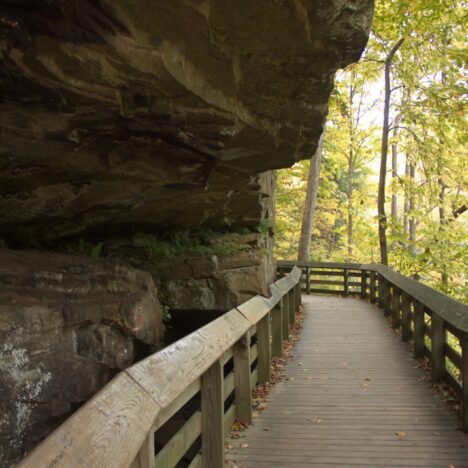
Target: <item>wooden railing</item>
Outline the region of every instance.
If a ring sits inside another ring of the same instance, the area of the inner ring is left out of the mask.
[[[431,361],[433,382],[446,381],[460,398],[463,406],[463,428],[468,433],[468,306],[408,277],[402,275],[383,265],[377,264],[349,264],[308,262],[302,263],[285,261],[278,263],[279,272],[285,272],[296,266],[301,267],[301,290],[306,293],[315,293],[347,295],[357,295],[379,305],[383,309],[386,316],[391,316],[392,327],[401,331],[401,337],[404,342],[412,341],[414,358],[419,359],[425,356]]]
[[[295,315],[301,300],[300,287],[300,270],[296,268],[270,286],[270,298],[256,296],[202,328],[120,373],[99,392],[29,454],[18,466],[24,468],[61,467],[96,467],[169,468],[175,466],[183,457],[191,467],[224,468],[224,436],[236,419],[249,423],[252,417],[252,387],[270,380],[271,357],[281,356],[283,339],[288,339],[289,327],[294,323]]]

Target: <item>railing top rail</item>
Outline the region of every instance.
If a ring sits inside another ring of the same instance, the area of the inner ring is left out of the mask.
[[[171,407],[183,393],[197,383],[206,370],[226,353],[252,326],[257,324],[301,279],[301,270],[296,266],[289,274],[271,285],[269,298],[258,295],[203,327],[160,351],[133,365],[120,373],[40,444],[24,459],[19,463],[18,467],[57,466],[130,466],[149,433],[163,424],[169,416]]]
[[[287,261],[277,261],[278,266],[289,267],[297,266],[313,268],[344,269],[354,269],[364,271],[371,271],[376,272],[399,289],[407,294],[420,303],[424,305],[427,309],[436,313],[448,323],[463,333],[468,333],[468,305],[461,302],[420,282],[399,273],[387,266],[380,264],[335,263],[327,262],[302,262],[285,260]]]
[[[360,263],[347,263],[325,262],[301,262],[295,261],[284,260],[280,261],[277,261],[277,265],[281,267],[285,267],[304,266],[312,268],[326,268],[347,269],[360,269],[361,265]]]
[[[395,286],[406,293],[432,311],[436,313],[447,322],[464,333],[468,333],[468,305],[461,302],[420,282],[399,273],[384,265],[378,264],[364,264],[360,266],[362,270],[373,271],[378,273]]]

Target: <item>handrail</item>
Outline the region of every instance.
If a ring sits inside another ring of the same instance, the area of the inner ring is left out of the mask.
[[[374,271],[398,288],[408,294],[429,309],[434,311],[446,321],[463,333],[468,333],[468,305],[413,279],[399,273],[384,265],[378,264],[362,264],[359,269],[367,271]]]
[[[326,269],[332,268],[337,269],[357,270],[377,273],[396,287],[408,294],[429,309],[433,310],[447,322],[461,332],[468,333],[468,305],[461,302],[449,296],[411,278],[403,275],[395,271],[389,267],[381,264],[336,263],[324,262],[308,262],[278,261],[278,266],[294,267],[295,266]]]
[[[252,416],[251,390],[253,385],[269,381],[271,356],[281,356],[282,340],[289,337],[289,326],[294,323],[295,313],[301,301],[300,290],[301,269],[295,267],[290,273],[270,286],[270,297],[256,296],[189,335],[121,372],[32,451],[18,466],[22,468],[53,467],[124,467],[141,468],[174,466],[201,434],[201,450],[191,462],[190,467],[222,468],[224,464],[224,433],[236,419],[250,421]],[[196,411],[162,449],[155,453],[155,432],[199,392],[201,396],[201,409]],[[226,412],[223,407],[233,392],[235,396]]]
[[[345,295],[358,295],[362,298],[369,298],[372,303],[377,302],[387,316],[391,316],[393,328],[400,329],[403,342],[413,340],[413,354],[416,360],[425,356],[430,360],[432,369],[432,380],[435,382],[446,381],[463,401],[463,427],[468,433],[468,305],[456,300],[413,279],[405,276],[381,264],[334,263],[283,261],[277,262],[279,270],[288,269],[299,266],[303,271],[301,283],[301,291],[308,292]],[[352,279],[357,277],[361,280],[353,282]],[[330,289],[331,285],[342,289]],[[319,278],[313,279],[314,274]]]

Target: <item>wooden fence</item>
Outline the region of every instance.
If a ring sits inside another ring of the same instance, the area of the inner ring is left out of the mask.
[[[383,308],[385,316],[391,316],[392,327],[401,331],[401,337],[404,342],[412,341],[414,358],[419,359],[425,356],[431,361],[433,382],[446,381],[460,398],[463,406],[463,427],[468,433],[468,306],[413,279],[402,275],[383,265],[377,264],[351,264],[310,262],[302,263],[285,261],[278,263],[278,270],[284,272],[296,266],[300,267],[302,272],[300,285],[303,292],[311,293],[337,294],[346,296],[354,295],[367,299]]]
[[[182,458],[189,459],[189,467],[220,468],[224,467],[224,435],[236,420],[250,423],[252,416],[252,389],[256,384],[269,381],[271,356],[281,356],[283,340],[288,338],[289,328],[294,322],[295,314],[301,301],[300,286],[301,271],[296,267],[290,273],[270,286],[270,298],[256,296],[195,332],[132,366],[118,375],[29,454],[18,466],[22,468],[63,467],[96,467],[168,468],[176,466]]]

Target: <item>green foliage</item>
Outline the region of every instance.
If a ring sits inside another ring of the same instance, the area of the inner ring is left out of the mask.
[[[382,121],[383,61],[391,48],[402,37],[405,41],[394,59],[391,71],[393,87],[391,113],[392,127],[399,125],[399,132],[391,131],[390,145],[395,144],[398,160],[398,178],[388,177],[386,209],[389,223],[389,260],[391,266],[461,300],[468,300],[467,276],[468,254],[468,211],[460,215],[459,210],[468,204],[468,155],[466,150],[468,141],[466,110],[466,14],[462,1],[427,0],[381,0],[376,3],[373,31],[362,61],[337,74],[336,86],[330,104],[312,239],[311,260],[378,262],[380,257],[377,233],[377,179]],[[296,258],[307,180],[309,161],[303,161],[278,174],[277,223],[276,257],[281,258]],[[390,197],[393,193],[397,198],[398,218],[390,218]],[[405,163],[414,167],[414,179],[405,172]],[[408,226],[410,220],[414,221],[415,238],[410,237]]]
[[[182,255],[198,256],[221,255],[232,255],[240,252],[246,249],[246,246],[234,244],[233,242],[220,240],[212,231],[204,229],[190,232],[179,232],[170,237],[168,236],[157,236],[152,234],[140,233],[136,234],[133,239],[133,245],[144,249],[149,257],[160,257],[164,258]]]
[[[103,243],[101,242],[94,244],[81,238],[75,243],[67,245],[66,250],[69,253],[75,253],[81,255],[92,256],[90,257],[98,258],[102,256]]]
[[[268,237],[273,226],[272,220],[268,218],[263,218],[260,222],[257,228],[258,231],[264,239]]]

